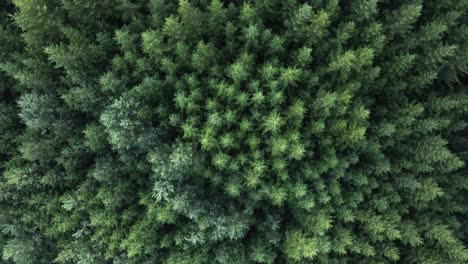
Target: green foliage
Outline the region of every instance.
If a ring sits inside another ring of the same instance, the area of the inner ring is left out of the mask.
[[[331,0],[309,1],[285,0],[224,1],[218,0],[79,0],[5,0],[0,2],[0,205],[0,264],[71,263],[251,264],[258,263],[468,263],[468,180],[467,176],[468,64],[468,6],[465,1],[407,0]]]

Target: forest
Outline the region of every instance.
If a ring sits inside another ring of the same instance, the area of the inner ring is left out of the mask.
[[[468,264],[468,0],[21,0],[0,0],[0,264],[360,264]]]

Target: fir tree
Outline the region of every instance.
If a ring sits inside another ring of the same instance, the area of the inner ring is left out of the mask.
[[[467,1],[405,0],[324,0],[316,1],[278,0],[231,1],[211,0],[110,0],[98,1],[40,0],[3,0],[0,9],[0,263],[159,263],[163,264],[204,263],[468,263],[467,149],[468,71]]]

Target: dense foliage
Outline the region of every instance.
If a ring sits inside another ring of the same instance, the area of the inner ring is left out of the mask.
[[[249,264],[253,263],[468,263],[468,133],[467,128],[468,106],[468,1],[462,0],[178,0],[1,0],[0,13],[0,264],[79,263]]]

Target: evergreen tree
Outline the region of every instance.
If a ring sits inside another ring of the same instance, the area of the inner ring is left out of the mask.
[[[468,141],[467,134],[468,106],[468,5],[466,1],[406,0],[320,0],[316,1],[276,0],[225,1],[219,0],[79,0],[5,0],[0,3],[0,241],[1,263],[104,263],[218,264],[279,263],[468,263],[468,170]]]

